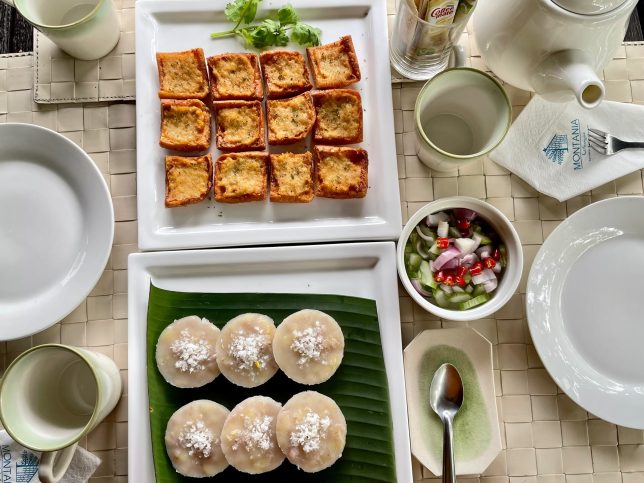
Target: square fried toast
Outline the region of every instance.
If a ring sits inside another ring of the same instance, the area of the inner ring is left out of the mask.
[[[320,46],[307,48],[307,53],[311,67],[313,78],[315,85],[318,89],[332,89],[345,87],[357,82],[361,79],[361,75],[358,61],[353,44],[351,36],[343,36],[338,41]]]
[[[363,113],[360,93],[356,90],[346,89],[332,89],[334,90],[319,91],[312,94],[316,113],[313,138],[315,143],[330,144],[349,144],[363,142]]]
[[[270,154],[270,202],[308,203],[314,198],[313,157],[310,152],[299,154],[287,152],[279,154]]]
[[[365,197],[368,189],[368,154],[364,149],[358,148],[327,146],[315,146],[316,195],[321,197],[342,199],[359,198]]]
[[[266,148],[264,115],[261,101],[221,101],[213,103],[215,111],[216,125],[216,144],[218,149],[226,151],[262,150]]]
[[[292,144],[305,138],[311,130],[315,121],[315,111],[311,95],[308,91],[304,93],[291,98],[275,100],[267,100],[266,106],[267,110],[268,140],[270,145]]]
[[[199,99],[177,100],[161,100],[161,114],[160,145],[164,148],[181,151],[201,151],[209,148],[211,140],[211,115],[207,106]]]
[[[219,55],[208,57],[207,61],[211,82],[211,96],[214,101],[225,100],[263,100],[263,86],[258,61],[258,55],[251,53],[226,53]]]
[[[215,200],[224,203],[235,203],[265,200],[267,188],[267,172],[268,154],[264,152],[241,152],[223,154],[216,160],[214,182],[214,192]]]
[[[197,203],[206,198],[212,186],[213,171],[211,154],[197,157],[166,156],[165,161],[165,177],[166,181],[165,204],[166,207],[177,207]]]
[[[156,55],[160,86],[158,94],[161,99],[204,99],[208,94],[208,81],[204,53],[201,48],[178,52],[158,52]]]
[[[271,99],[276,99],[295,95],[311,89],[312,86],[309,77],[309,72],[304,57],[300,52],[281,50],[264,51],[260,55],[260,61],[268,98]]]

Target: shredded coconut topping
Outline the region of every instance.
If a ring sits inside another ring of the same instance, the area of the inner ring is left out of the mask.
[[[205,370],[205,363],[209,361],[213,356],[211,351],[211,347],[205,339],[199,339],[190,334],[189,330],[185,329],[180,332],[180,337],[171,344],[170,348],[177,359],[174,367],[183,372],[195,373],[194,372]]]
[[[237,438],[231,448],[236,452],[242,444],[244,448],[248,453],[255,449],[259,449],[266,451],[274,447],[271,425],[274,418],[270,416],[262,416],[252,419],[247,416],[244,420],[244,428],[236,433]]]
[[[320,441],[326,438],[327,431],[331,423],[330,419],[327,415],[322,419],[318,413],[309,411],[305,416],[303,421],[295,426],[295,431],[291,432],[290,437],[290,444],[293,446],[301,446],[305,453],[309,453],[320,449]]]
[[[229,351],[231,356],[239,362],[239,370],[245,371],[249,371],[253,369],[264,369],[270,360],[270,355],[267,350],[269,339],[262,329],[258,329],[256,333],[245,334],[242,330],[233,335]]]
[[[195,422],[188,421],[179,435],[179,443],[184,449],[188,450],[188,455],[200,458],[207,458],[211,455],[213,443],[216,443],[212,433],[200,419]]]
[[[300,356],[297,362],[299,366],[305,366],[310,360],[320,361],[321,353],[324,348],[324,338],[321,333],[320,322],[316,320],[315,327],[308,327],[302,331],[293,331],[294,339],[289,348]]]

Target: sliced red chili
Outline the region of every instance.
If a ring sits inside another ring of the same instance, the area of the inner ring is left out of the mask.
[[[445,279],[445,275],[443,271],[437,271],[434,276],[434,280],[438,283],[442,283]]]
[[[496,264],[495,260],[491,257],[489,257],[484,260],[485,267],[489,269],[495,268],[494,267]]]
[[[461,277],[462,277],[466,274],[468,270],[467,268],[463,266],[459,266],[456,270],[456,274]]]
[[[458,220],[457,221],[457,225],[458,229],[462,230],[466,230],[470,228],[471,224],[471,223],[469,220],[465,219],[460,219]]]
[[[466,286],[466,282],[463,276],[456,276],[454,280],[455,282],[458,286],[462,287]]]
[[[452,286],[455,284],[454,277],[451,275],[447,275],[449,276],[446,276],[444,281],[443,282],[444,285],[448,286]]]
[[[501,253],[499,249],[497,247],[492,253],[492,257],[495,261],[499,261],[501,257]]]
[[[445,249],[449,247],[449,239],[446,237],[438,237],[436,240],[437,247],[440,249]]]
[[[480,262],[476,262],[471,266],[469,270],[471,275],[474,276],[481,274],[483,269],[483,264]]]

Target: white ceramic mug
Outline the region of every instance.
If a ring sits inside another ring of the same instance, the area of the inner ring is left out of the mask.
[[[456,68],[443,71],[428,81],[421,90],[417,98],[414,111],[417,153],[420,160],[429,167],[437,171],[449,171],[454,170],[484,156],[498,146],[505,136],[511,124],[512,118],[510,101],[502,86],[488,74],[472,68]]]
[[[122,385],[118,368],[114,362],[105,355],[87,350],[58,344],[46,344],[29,349],[14,360],[7,369],[0,383],[0,421],[13,440],[25,447],[42,453],[38,477],[42,483],[56,483],[63,477],[71,461],[79,440],[97,426],[115,407],[121,395]]]
[[[116,45],[120,36],[120,27],[113,0],[0,0],[15,7],[26,20],[50,39],[64,51],[73,57],[83,60],[91,60],[100,58],[108,54]]]

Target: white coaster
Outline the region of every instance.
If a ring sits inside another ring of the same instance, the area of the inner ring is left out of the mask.
[[[134,0],[114,0],[120,17],[121,35],[118,44],[108,55],[98,60],[86,61],[75,59],[65,53],[39,31],[34,30],[34,102],[43,104],[64,103],[97,102],[135,99],[134,10]]]

